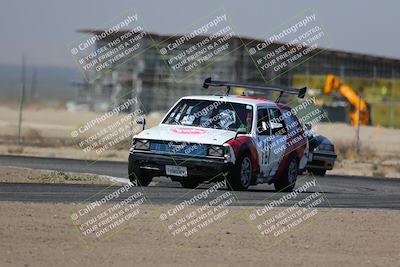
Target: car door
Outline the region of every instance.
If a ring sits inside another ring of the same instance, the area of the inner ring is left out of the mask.
[[[260,173],[260,177],[268,177],[269,172],[267,172],[269,152],[269,148],[270,144],[269,138],[271,134],[271,130],[269,126],[268,108],[258,108],[257,113],[257,129],[256,133],[257,149],[259,157]]]
[[[266,172],[270,177],[275,175],[277,169],[284,155],[286,149],[287,141],[287,130],[285,120],[280,109],[276,108],[268,108],[268,126],[270,129],[271,134],[267,138],[269,143],[268,150],[268,162],[266,168]]]

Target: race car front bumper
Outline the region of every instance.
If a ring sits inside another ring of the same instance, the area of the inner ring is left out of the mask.
[[[138,150],[130,152],[129,157],[129,173],[135,172],[136,175],[145,174],[153,177],[160,176],[167,176],[176,181],[187,179],[195,179],[201,181],[207,181],[211,179],[215,181],[223,180],[227,172],[232,169],[233,165],[234,164],[225,162],[223,158],[196,157],[184,156],[180,155],[160,154],[149,151],[136,151]],[[185,167],[187,170],[187,176],[181,176],[167,175],[166,170],[166,165]]]
[[[331,170],[333,169],[335,161],[337,157],[337,155],[333,152],[320,152],[314,151],[316,152],[312,152],[312,160],[307,163],[306,168],[314,169],[318,169]]]

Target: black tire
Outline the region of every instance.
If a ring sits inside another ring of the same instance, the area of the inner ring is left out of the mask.
[[[245,153],[239,157],[235,165],[228,175],[227,178],[227,186],[229,190],[239,191],[243,191],[247,190],[247,189],[251,183],[252,179],[252,166],[251,157],[249,153]]]
[[[191,180],[181,180],[180,183],[182,187],[192,189],[196,188],[196,187],[201,183],[195,180],[189,179]]]
[[[131,153],[129,156],[128,170],[128,174],[130,181],[138,186],[148,186],[152,180],[153,177],[149,176],[142,172],[138,166],[135,166],[132,159],[133,155]]]
[[[312,169],[310,170],[309,171],[309,172],[315,175],[320,176],[325,176],[326,172],[326,170],[322,169]]]
[[[292,192],[295,187],[296,182],[298,173],[298,161],[296,157],[292,155],[289,159],[288,165],[287,165],[285,173],[280,177],[278,179],[274,184],[275,189],[276,191],[287,192]]]

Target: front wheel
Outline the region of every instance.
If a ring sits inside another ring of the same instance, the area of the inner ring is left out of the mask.
[[[229,190],[242,191],[247,190],[247,189],[251,183],[252,171],[252,165],[251,158],[249,153],[246,153],[240,157],[233,168],[233,169],[229,174],[227,178],[227,185]]]
[[[280,177],[278,179],[274,184],[275,190],[278,191],[289,192],[293,191],[297,179],[298,171],[298,162],[295,157],[290,157],[290,159],[286,170],[284,174]]]

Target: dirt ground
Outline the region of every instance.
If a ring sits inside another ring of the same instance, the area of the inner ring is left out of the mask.
[[[0,183],[55,183],[78,184],[113,184],[115,183],[105,178],[100,177],[95,175],[87,174],[79,174],[59,172],[31,169],[27,168],[11,167],[6,167],[0,166]]]
[[[220,225],[198,233],[198,237],[182,245],[177,244],[169,235],[158,217],[161,211],[165,210],[166,206],[143,206],[138,216],[129,221],[109,237],[87,245],[71,219],[71,212],[78,209],[80,205],[68,204],[43,204],[4,202],[0,204],[1,215],[0,220],[0,266],[179,266],[263,266],[267,265],[294,266],[396,266],[400,260],[400,250],[398,244],[400,237],[400,212],[394,211],[336,209],[319,209],[320,216],[313,221],[303,230],[294,231],[288,238],[273,244],[264,242],[247,222],[239,219],[246,212],[246,208],[230,208],[231,216],[224,218]]]

